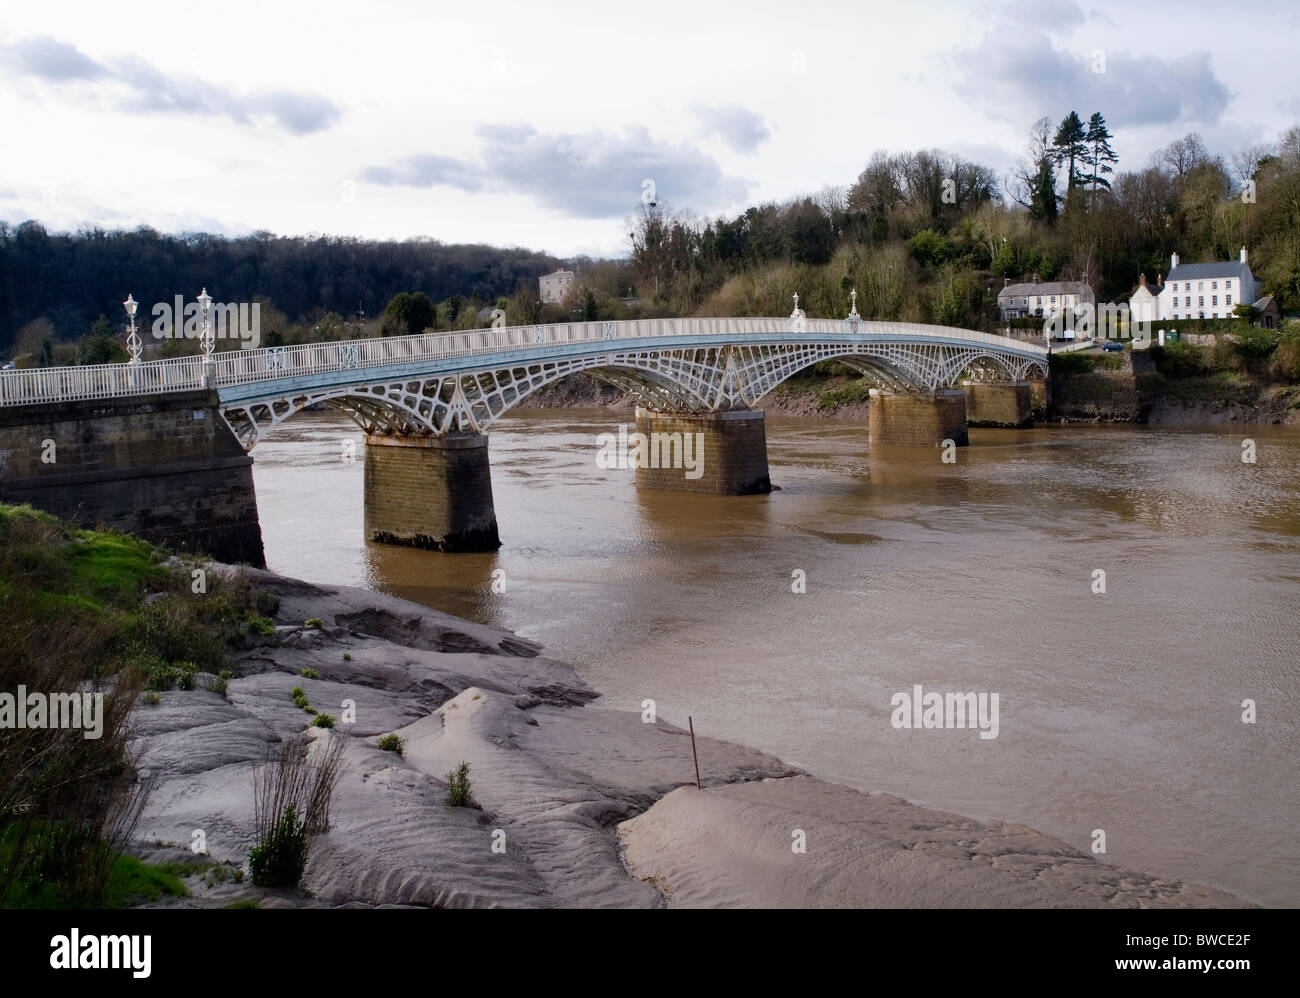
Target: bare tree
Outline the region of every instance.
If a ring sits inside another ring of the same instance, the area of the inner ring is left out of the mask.
[[[1175,178],[1180,180],[1199,165],[1211,159],[1209,153],[1199,133],[1192,132],[1171,143],[1154,154],[1152,161],[1154,165],[1172,174]]]
[[[1261,163],[1267,158],[1275,154],[1273,146],[1267,143],[1255,143],[1244,147],[1232,153],[1230,157],[1230,163],[1235,174],[1243,185],[1254,179]]]

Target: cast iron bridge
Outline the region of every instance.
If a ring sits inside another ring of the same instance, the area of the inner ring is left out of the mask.
[[[143,362],[0,372],[0,405],[110,398],[211,388],[217,392],[221,413],[246,450],[251,450],[262,436],[302,409],[322,402],[345,411],[369,434],[441,436],[451,431],[485,432],[497,419],[541,388],[569,374],[583,371],[614,385],[650,410],[696,414],[749,407],[791,376],[819,361],[836,360],[861,372],[886,391],[928,394],[954,385],[963,377],[994,384],[1047,376],[1046,346],[968,330],[932,325],[866,321],[853,316],[842,320],[808,319],[798,314],[782,318],[697,318],[561,323],[285,346]]]

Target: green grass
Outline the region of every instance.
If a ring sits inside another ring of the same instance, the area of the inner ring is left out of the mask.
[[[176,897],[187,897],[190,892],[172,871],[175,865],[169,864],[163,867],[152,866],[130,856],[120,856],[115,862],[110,873],[105,895],[105,908],[123,908],[156,901],[165,896]]]
[[[318,670],[308,667],[304,667],[300,673],[302,677],[315,680],[320,680],[320,674]]]
[[[380,750],[393,752],[400,756],[404,754],[404,740],[395,734],[390,733],[379,738],[378,743],[378,747]]]
[[[224,905],[224,909],[258,909],[260,906],[260,898],[241,898]]]

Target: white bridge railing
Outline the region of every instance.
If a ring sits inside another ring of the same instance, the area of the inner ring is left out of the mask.
[[[209,366],[198,355],[132,364],[128,363],[0,371],[0,405],[105,398],[228,386],[351,370],[392,367],[427,361],[509,353],[541,347],[581,343],[608,343],[657,337],[792,334],[793,318],[683,318],[604,321],[505,327],[398,337],[347,340],[215,353]],[[987,346],[995,351],[1037,359],[1046,357],[1046,347],[972,330],[922,324],[818,319],[802,319],[798,335],[853,334],[867,342],[949,339]]]

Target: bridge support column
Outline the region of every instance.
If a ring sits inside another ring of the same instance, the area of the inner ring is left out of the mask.
[[[960,389],[941,389],[931,394],[890,393],[879,389],[871,389],[869,397],[870,442],[872,446],[941,446],[943,441],[949,439],[960,447],[969,444],[966,416],[966,393]]]
[[[758,410],[735,410],[697,415],[662,413],[638,407],[636,411],[636,431],[644,436],[648,449],[647,460],[637,462],[636,480],[638,487],[728,495],[766,494],[772,491],[767,460],[764,413]]]
[[[497,550],[500,544],[492,494],[487,435],[455,431],[442,437],[366,435],[364,486],[364,525],[366,540],[446,552],[477,552]]]
[[[1014,384],[988,384],[973,382],[963,382],[963,389],[966,395],[966,412],[968,426],[1012,428],[1031,428],[1033,424],[1032,410],[1033,404],[1031,384],[1027,381]]]

